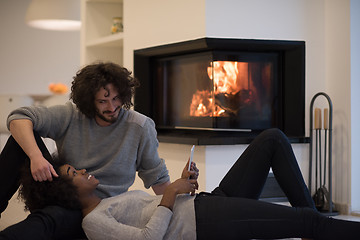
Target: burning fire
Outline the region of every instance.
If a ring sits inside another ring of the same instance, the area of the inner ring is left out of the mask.
[[[248,63],[245,62],[215,61],[210,63],[210,65],[207,69],[208,76],[213,83],[213,90],[197,90],[195,94],[193,94],[192,101],[190,108],[190,116],[197,116],[205,117],[203,116],[215,117],[224,116],[227,111],[236,111],[238,106],[231,106],[232,103],[243,97],[241,95],[244,89],[249,90]],[[249,91],[247,91],[247,97],[249,97]]]
[[[225,112],[225,110],[219,107],[214,104],[214,97],[210,96],[213,94],[210,91],[206,90],[201,91],[197,90],[197,91],[194,95],[193,93],[192,103],[190,107],[190,116],[202,117],[206,116],[211,117],[215,116],[219,116]]]

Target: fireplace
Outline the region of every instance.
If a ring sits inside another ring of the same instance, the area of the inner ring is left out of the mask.
[[[276,127],[284,131],[287,136],[296,142],[305,142],[305,43],[300,41],[231,39],[209,38],[203,38],[194,40],[147,48],[134,51],[134,76],[139,79],[141,86],[135,93],[135,110],[140,112],[150,117],[155,121],[160,141],[196,144],[223,144],[248,143],[260,132],[267,128]]]

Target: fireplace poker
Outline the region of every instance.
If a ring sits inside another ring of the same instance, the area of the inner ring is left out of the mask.
[[[326,163],[327,157],[326,152],[327,154],[327,134],[329,127],[328,121],[329,119],[328,108],[325,108],[324,111],[324,142],[325,140],[324,147],[324,181],[323,185],[325,186],[326,182]]]
[[[315,189],[318,190],[318,181],[319,183],[318,173],[321,172],[321,168],[319,172],[319,168],[321,167],[321,154],[319,154],[319,149],[321,145],[318,143],[321,142],[321,131],[320,133],[321,127],[321,111],[319,108],[315,108],[315,132],[316,136],[315,147],[316,147],[315,152]],[[320,187],[321,185],[321,180],[320,182]]]
[[[322,180],[322,171],[323,173],[322,164],[322,158],[321,154],[322,150],[322,146],[321,142],[322,136],[322,124],[321,113],[321,109],[317,108],[315,110],[315,120],[316,142],[316,155],[315,153],[316,158],[315,165],[316,165],[315,172],[315,193],[314,198],[315,204],[318,209],[318,210],[322,210],[324,208],[325,202],[325,196],[326,192],[323,185]],[[319,188],[318,186],[319,183]]]

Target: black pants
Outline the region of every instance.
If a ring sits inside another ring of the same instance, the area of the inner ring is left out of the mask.
[[[316,211],[314,203],[306,186],[289,142],[285,135],[277,129],[271,129],[263,132],[253,141],[229,171],[215,190],[211,193],[200,193],[195,200],[197,239],[268,239],[291,238],[336,239],[360,239],[360,223],[338,220],[325,217]],[[269,203],[258,200],[268,175],[270,166],[278,182],[293,207]]]
[[[0,239],[63,239],[75,239],[85,237],[81,227],[82,217],[81,211],[68,210],[58,206],[50,206],[43,209],[33,212],[24,220],[16,224],[11,226],[0,232]],[[20,170],[26,161],[29,161],[28,157],[12,136],[10,136],[0,155],[0,183],[0,213],[6,209],[8,202],[17,190],[19,186]],[[34,133],[36,141],[43,155],[46,159],[50,160],[51,156],[40,136],[36,133]]]

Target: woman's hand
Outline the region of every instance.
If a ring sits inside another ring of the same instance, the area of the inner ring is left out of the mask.
[[[167,186],[164,192],[162,199],[160,203],[161,206],[164,206],[172,210],[176,197],[176,195],[180,194],[189,193],[193,196],[198,188],[199,186],[197,181],[199,174],[199,170],[196,166],[196,162],[192,162],[191,166],[190,167],[190,171],[188,171],[189,167],[189,159],[183,171],[180,179],[179,179]]]
[[[196,179],[180,178],[168,186],[167,189],[176,193],[177,194],[191,193],[193,195],[198,188],[198,184]]]
[[[191,193],[191,195],[195,195],[195,190],[199,189],[198,188],[197,180],[195,179],[181,178],[172,183],[166,188],[160,203],[159,205],[162,206],[169,208],[171,211],[173,208],[173,206],[175,202],[176,196],[179,194],[187,193]]]
[[[199,170],[196,166],[196,163],[194,162],[192,162],[190,167],[190,171],[188,171],[189,167],[188,169],[190,159],[189,159],[186,165],[183,170],[181,177],[182,178],[198,179],[199,174]]]

